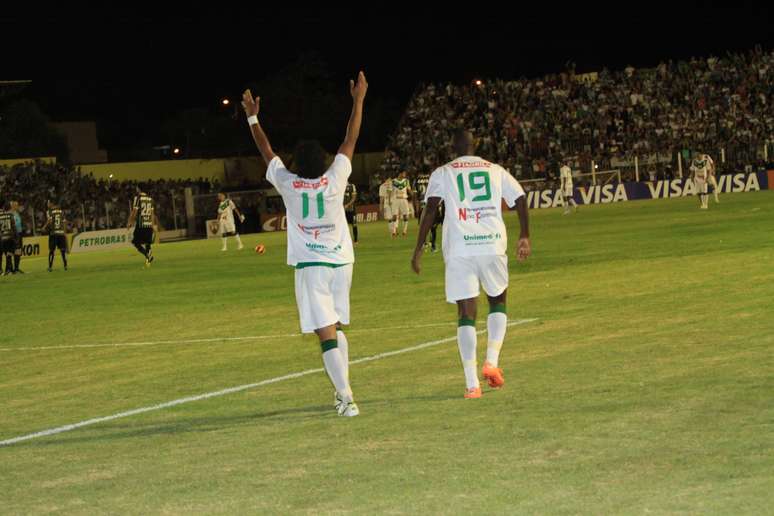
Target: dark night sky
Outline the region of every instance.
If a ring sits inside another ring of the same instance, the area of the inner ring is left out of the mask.
[[[3,52],[3,79],[33,78],[34,83],[21,94],[36,101],[55,120],[104,119],[117,124],[138,113],[150,121],[161,121],[184,108],[213,105],[223,96],[235,98],[244,86],[269,74],[305,50],[318,52],[345,90],[346,80],[364,67],[370,83],[369,95],[405,102],[418,83],[425,80],[464,82],[477,77],[532,77],[561,70],[568,60],[576,61],[579,72],[627,66],[654,66],[660,61],[749,49],[758,43],[768,50],[774,46],[772,9],[751,3],[732,9],[702,7],[703,3],[643,7],[627,1],[627,12],[601,8],[594,12],[569,10],[557,2],[549,9],[524,12],[519,4],[513,14],[494,4],[485,9],[441,15],[442,7],[393,7],[383,15],[356,15],[354,9],[341,14],[268,13],[240,16],[145,18],[97,13],[90,18],[36,20],[32,38],[25,19],[0,19],[4,34],[15,34],[13,52]],[[261,11],[263,4],[255,4],[249,11]],[[389,4],[375,4],[370,8],[384,9]]]

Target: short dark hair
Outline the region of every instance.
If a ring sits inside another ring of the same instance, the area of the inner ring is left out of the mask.
[[[326,155],[325,151],[319,142],[315,140],[302,140],[296,144],[293,155],[293,171],[299,176],[306,179],[313,179],[321,177],[325,173],[326,165]]]

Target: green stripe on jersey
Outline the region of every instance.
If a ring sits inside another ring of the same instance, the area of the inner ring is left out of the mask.
[[[320,266],[334,268],[342,267],[349,264],[339,264],[324,262],[298,262],[295,267],[297,269],[302,269],[308,267],[316,266]]]

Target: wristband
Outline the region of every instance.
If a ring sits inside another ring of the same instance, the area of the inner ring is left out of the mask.
[[[252,115],[247,118],[247,120],[250,126],[259,124],[258,123],[258,120],[257,115]]]

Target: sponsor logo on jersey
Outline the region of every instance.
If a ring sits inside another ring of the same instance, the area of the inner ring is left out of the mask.
[[[455,162],[451,163],[452,168],[479,168],[483,167],[487,168],[492,166],[492,164],[488,162],[484,161],[479,161],[477,162]]]
[[[493,217],[497,216],[496,208],[492,207],[470,208],[463,208],[458,208],[458,218],[462,221],[472,221],[478,223],[483,218]]]
[[[322,177],[319,181],[315,182],[311,182],[302,180],[297,180],[292,182],[293,189],[317,189],[328,185],[328,180],[326,177]]]
[[[331,224],[327,225],[313,226],[305,226],[301,224],[297,224],[297,226],[302,233],[312,236],[315,240],[322,234],[332,233],[335,229],[335,225]]]

